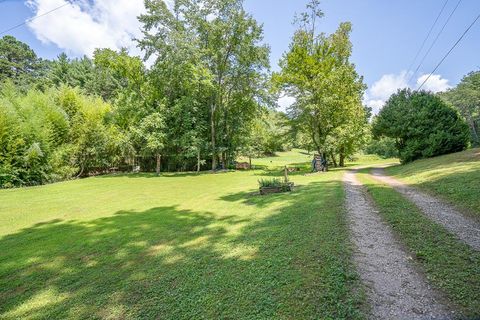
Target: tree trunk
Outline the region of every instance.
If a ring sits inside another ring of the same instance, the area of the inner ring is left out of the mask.
[[[249,170],[252,170],[252,158],[250,154],[249,157]]]
[[[474,137],[475,144],[478,145],[480,144],[480,140],[478,134],[477,125],[475,120],[472,120],[471,123],[473,133]]]
[[[338,167],[335,156],[332,152],[331,157],[331,158],[335,168],[337,168]]]
[[[339,163],[340,167],[345,167],[345,156],[342,152],[340,155],[340,159]]]
[[[161,171],[161,156],[162,155],[158,154],[156,156],[156,174],[159,175]]]
[[[324,159],[325,164],[323,168],[324,173],[325,172],[328,172],[328,160],[327,155],[328,154],[324,153],[322,155],[323,161]]]
[[[200,171],[201,163],[201,157],[200,148],[198,148],[197,153],[197,173],[201,172]]]
[[[345,167],[345,147],[342,146],[340,149],[340,153],[339,158],[340,156],[339,163],[340,167]]]
[[[215,117],[214,119],[215,112],[215,108],[213,105],[211,108],[211,134],[212,154],[212,171],[216,171],[217,164],[216,159],[216,140],[215,135],[216,137],[215,126]]]
[[[222,152],[221,157],[221,161],[222,169],[225,170],[226,168],[226,153],[224,152]]]

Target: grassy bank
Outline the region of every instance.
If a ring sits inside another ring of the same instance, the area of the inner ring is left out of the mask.
[[[393,167],[387,169],[387,173],[407,183],[421,188],[443,198],[461,208],[464,208],[466,212],[480,219],[480,149],[473,149],[466,151],[429,159],[420,160],[406,165]]]

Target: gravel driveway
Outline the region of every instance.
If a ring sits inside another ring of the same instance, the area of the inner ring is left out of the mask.
[[[441,301],[440,295],[431,288],[422,275],[414,267],[411,258],[397,241],[388,225],[384,223],[378,214],[360,182],[356,179],[354,170],[344,174],[344,182],[346,193],[346,202],[352,239],[355,247],[354,254],[354,260],[361,278],[367,289],[367,296],[372,309],[371,319],[451,319],[453,314]]]

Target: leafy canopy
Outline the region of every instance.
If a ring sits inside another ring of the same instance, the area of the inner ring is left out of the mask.
[[[464,150],[468,145],[468,127],[457,111],[450,107],[440,98],[431,93],[423,91],[413,91],[406,88],[391,96],[384,107],[374,121],[372,130],[375,137],[387,137],[395,139],[401,162],[410,162],[417,159],[432,157]]]

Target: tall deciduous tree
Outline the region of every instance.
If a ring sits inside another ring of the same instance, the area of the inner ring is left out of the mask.
[[[158,86],[168,99],[167,110],[176,104],[180,98],[190,97],[190,106],[198,105],[202,109],[208,107],[208,123],[212,169],[216,170],[219,158],[224,165],[232,158],[239,147],[240,139],[248,125],[254,118],[263,99],[266,79],[264,71],[268,66],[269,48],[261,44],[263,31],[257,23],[243,8],[243,0],[176,0],[171,11],[162,1],[146,1],[147,14],[141,16],[140,20],[144,23],[145,38],[139,43],[148,54],[157,56],[152,72],[157,81]],[[194,119],[203,123],[204,117],[198,116]],[[194,130],[195,134],[203,133],[202,130]],[[206,127],[201,125],[196,128]]]
[[[306,132],[315,146],[318,153],[331,158],[338,152],[341,156],[341,165],[345,156],[355,150],[358,136],[366,124],[365,110],[362,105],[361,100],[365,87],[363,80],[357,73],[354,65],[349,60],[351,55],[352,47],[349,37],[351,30],[351,23],[342,23],[335,33],[328,36],[322,33],[317,34],[316,29],[317,21],[323,14],[319,8],[319,1],[313,0],[308,5],[309,12],[301,15],[300,27],[295,33],[289,51],[285,54],[280,63],[282,71],[274,76],[275,81],[283,91],[296,98],[296,102],[292,107],[291,113],[298,126]]]

